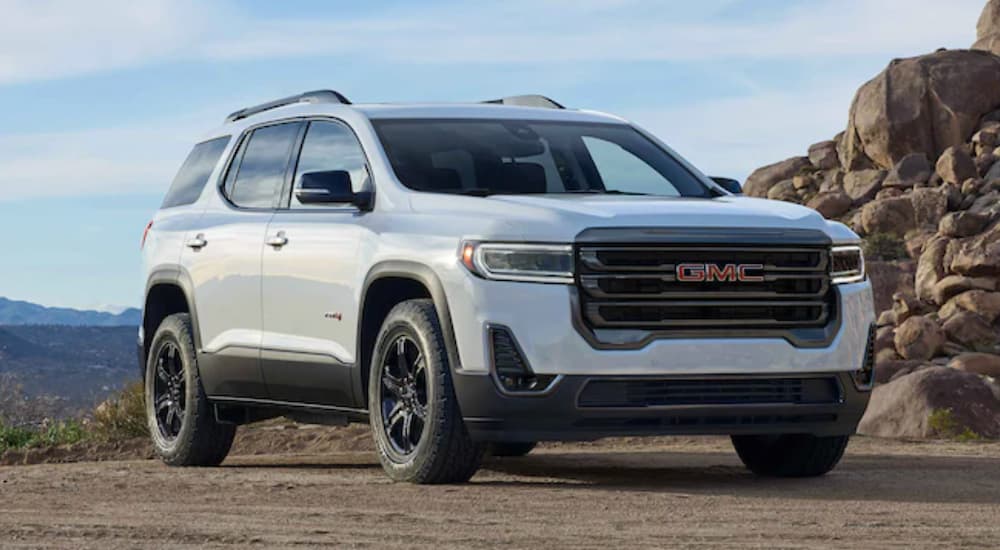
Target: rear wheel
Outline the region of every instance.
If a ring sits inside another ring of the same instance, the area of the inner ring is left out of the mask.
[[[489,451],[492,456],[501,457],[522,457],[528,455],[536,446],[537,442],[517,442],[511,443],[494,443],[490,445]]]
[[[236,429],[234,425],[221,424],[216,421],[213,409],[205,394],[199,377],[190,316],[186,314],[175,314],[164,320],[154,335],[147,361],[145,377],[145,396],[148,425],[155,452],[166,464],[174,466],[217,466],[226,458],[233,441]]]
[[[426,484],[465,482],[477,471],[484,453],[484,445],[474,442],[465,427],[455,394],[442,330],[432,300],[421,299],[403,302],[392,309],[385,320],[376,341],[369,378],[370,421],[380,461],[392,480]]]
[[[733,436],[732,441],[738,455],[747,468],[759,475],[781,477],[812,477],[824,475],[830,471],[839,463],[849,442],[849,436],[835,436],[821,437],[805,434]]]

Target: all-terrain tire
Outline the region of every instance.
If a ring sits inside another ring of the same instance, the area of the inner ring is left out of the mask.
[[[380,462],[389,477],[394,480],[422,484],[462,483],[467,481],[478,471],[486,446],[472,440],[465,426],[455,393],[444,336],[433,302],[427,298],[401,302],[389,312],[377,337],[370,370],[368,389],[370,422]],[[408,338],[418,346],[425,362],[423,369],[426,373],[426,415],[419,441],[411,452],[403,455],[395,449],[384,427],[382,407],[383,369],[391,347],[395,345],[400,337]]]
[[[522,457],[527,455],[537,446],[536,442],[500,442],[490,444],[489,452],[492,456],[499,457]]]
[[[788,434],[784,435],[765,435],[733,436],[732,440],[735,450],[746,467],[756,474],[764,476],[781,477],[812,477],[824,475],[833,469],[840,461],[848,444],[850,436],[835,436],[821,437],[805,434]]]
[[[145,376],[145,389],[147,421],[155,452],[164,463],[173,466],[217,466],[225,459],[231,447],[236,431],[236,425],[217,423],[212,405],[206,396],[200,379],[190,314],[175,314],[166,318],[160,325],[153,338],[147,360]],[[183,369],[185,408],[180,430],[174,438],[168,438],[161,431],[154,412],[154,383],[158,375],[157,366],[161,349],[171,344],[177,348]]]

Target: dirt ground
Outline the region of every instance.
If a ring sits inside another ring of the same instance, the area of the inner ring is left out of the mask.
[[[617,440],[596,444],[545,446],[524,459],[490,459],[470,484],[458,486],[415,486],[391,483],[382,475],[361,428],[290,430],[273,427],[245,432],[233,455],[222,467],[211,469],[172,469],[148,459],[0,467],[0,547],[109,548],[296,547],[445,548],[506,547],[516,548],[755,547],[777,548],[938,547],[964,546],[994,548],[1000,545],[1000,443],[917,443],[855,438],[841,467],[825,478],[804,480],[759,479],[745,472],[724,438],[665,438],[650,440]]]

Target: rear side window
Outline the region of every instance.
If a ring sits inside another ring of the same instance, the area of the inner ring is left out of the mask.
[[[204,142],[195,146],[186,159],[175,178],[165,198],[161,208],[168,208],[192,204],[198,200],[207,181],[222,155],[230,139],[228,136]]]
[[[301,123],[295,122],[264,127],[254,131],[245,148],[229,198],[237,206],[249,208],[273,208],[283,185],[288,167],[292,149],[301,128]]]

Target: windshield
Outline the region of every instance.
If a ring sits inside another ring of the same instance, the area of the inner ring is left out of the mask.
[[[477,195],[504,194],[537,194],[596,193],[696,197],[711,197],[708,188],[674,158],[633,128],[625,124],[503,120],[384,119],[372,121],[398,179],[408,188],[420,191]]]

